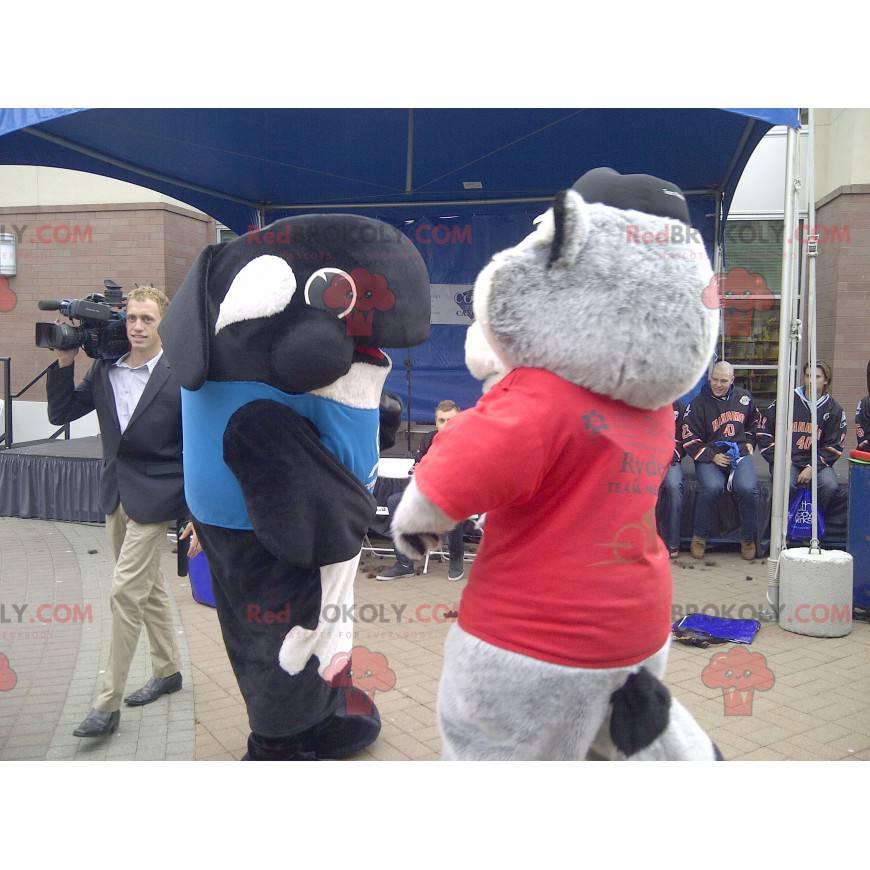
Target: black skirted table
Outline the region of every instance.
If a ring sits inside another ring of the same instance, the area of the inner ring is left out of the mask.
[[[23,445],[0,451],[0,516],[97,523],[103,523],[106,517],[100,509],[99,494],[103,461],[100,436],[93,436],[66,440],[59,440]]]

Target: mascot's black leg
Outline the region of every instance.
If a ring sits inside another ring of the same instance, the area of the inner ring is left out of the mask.
[[[328,683],[318,672],[320,662],[313,656],[299,674],[291,675],[279,665],[279,652],[287,634],[294,625],[317,629],[321,600],[320,569],[299,569],[274,558],[257,540],[255,534],[196,523],[197,531],[208,559],[219,620],[227,652],[247,708],[251,730],[246,758],[253,760],[306,760],[343,758],[361,750],[376,740],[380,730],[380,716],[365,694],[351,686],[349,661]],[[232,566],[245,565],[245,571],[236,574]]]
[[[381,728],[380,716],[374,704],[359,690],[351,688],[347,690],[344,705],[321,724],[296,736],[284,738],[267,738],[252,732],[248,739],[248,750],[242,760],[253,761],[314,760],[342,759],[361,751],[377,739]]]

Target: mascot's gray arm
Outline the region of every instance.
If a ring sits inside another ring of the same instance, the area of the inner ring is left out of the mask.
[[[391,524],[391,531],[395,547],[409,558],[415,559],[424,558],[425,550],[437,547],[441,533],[448,531],[456,525],[456,520],[452,519],[423,494],[412,479],[397,508]]]

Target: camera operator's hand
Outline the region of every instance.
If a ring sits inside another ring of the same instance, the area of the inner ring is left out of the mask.
[[[78,351],[78,347],[66,350],[55,349],[56,357],[58,361],[59,367],[63,368],[73,364]],[[61,319],[56,319],[54,323],[62,323]]]
[[[58,361],[59,367],[63,368],[73,364],[76,356],[78,352],[78,348],[67,350],[54,350]]]

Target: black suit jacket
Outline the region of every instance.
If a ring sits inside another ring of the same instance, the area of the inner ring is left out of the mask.
[[[101,507],[106,514],[114,513],[120,501],[129,516],[141,524],[179,519],[187,515],[183,485],[180,386],[163,354],[155,367],[125,431],[121,433],[109,372],[112,363],[96,360],[78,386],[74,384],[74,365],[60,368],[56,362],[47,372],[48,416],[54,426],[75,420],[96,409],[102,437],[103,465],[101,484]]]

